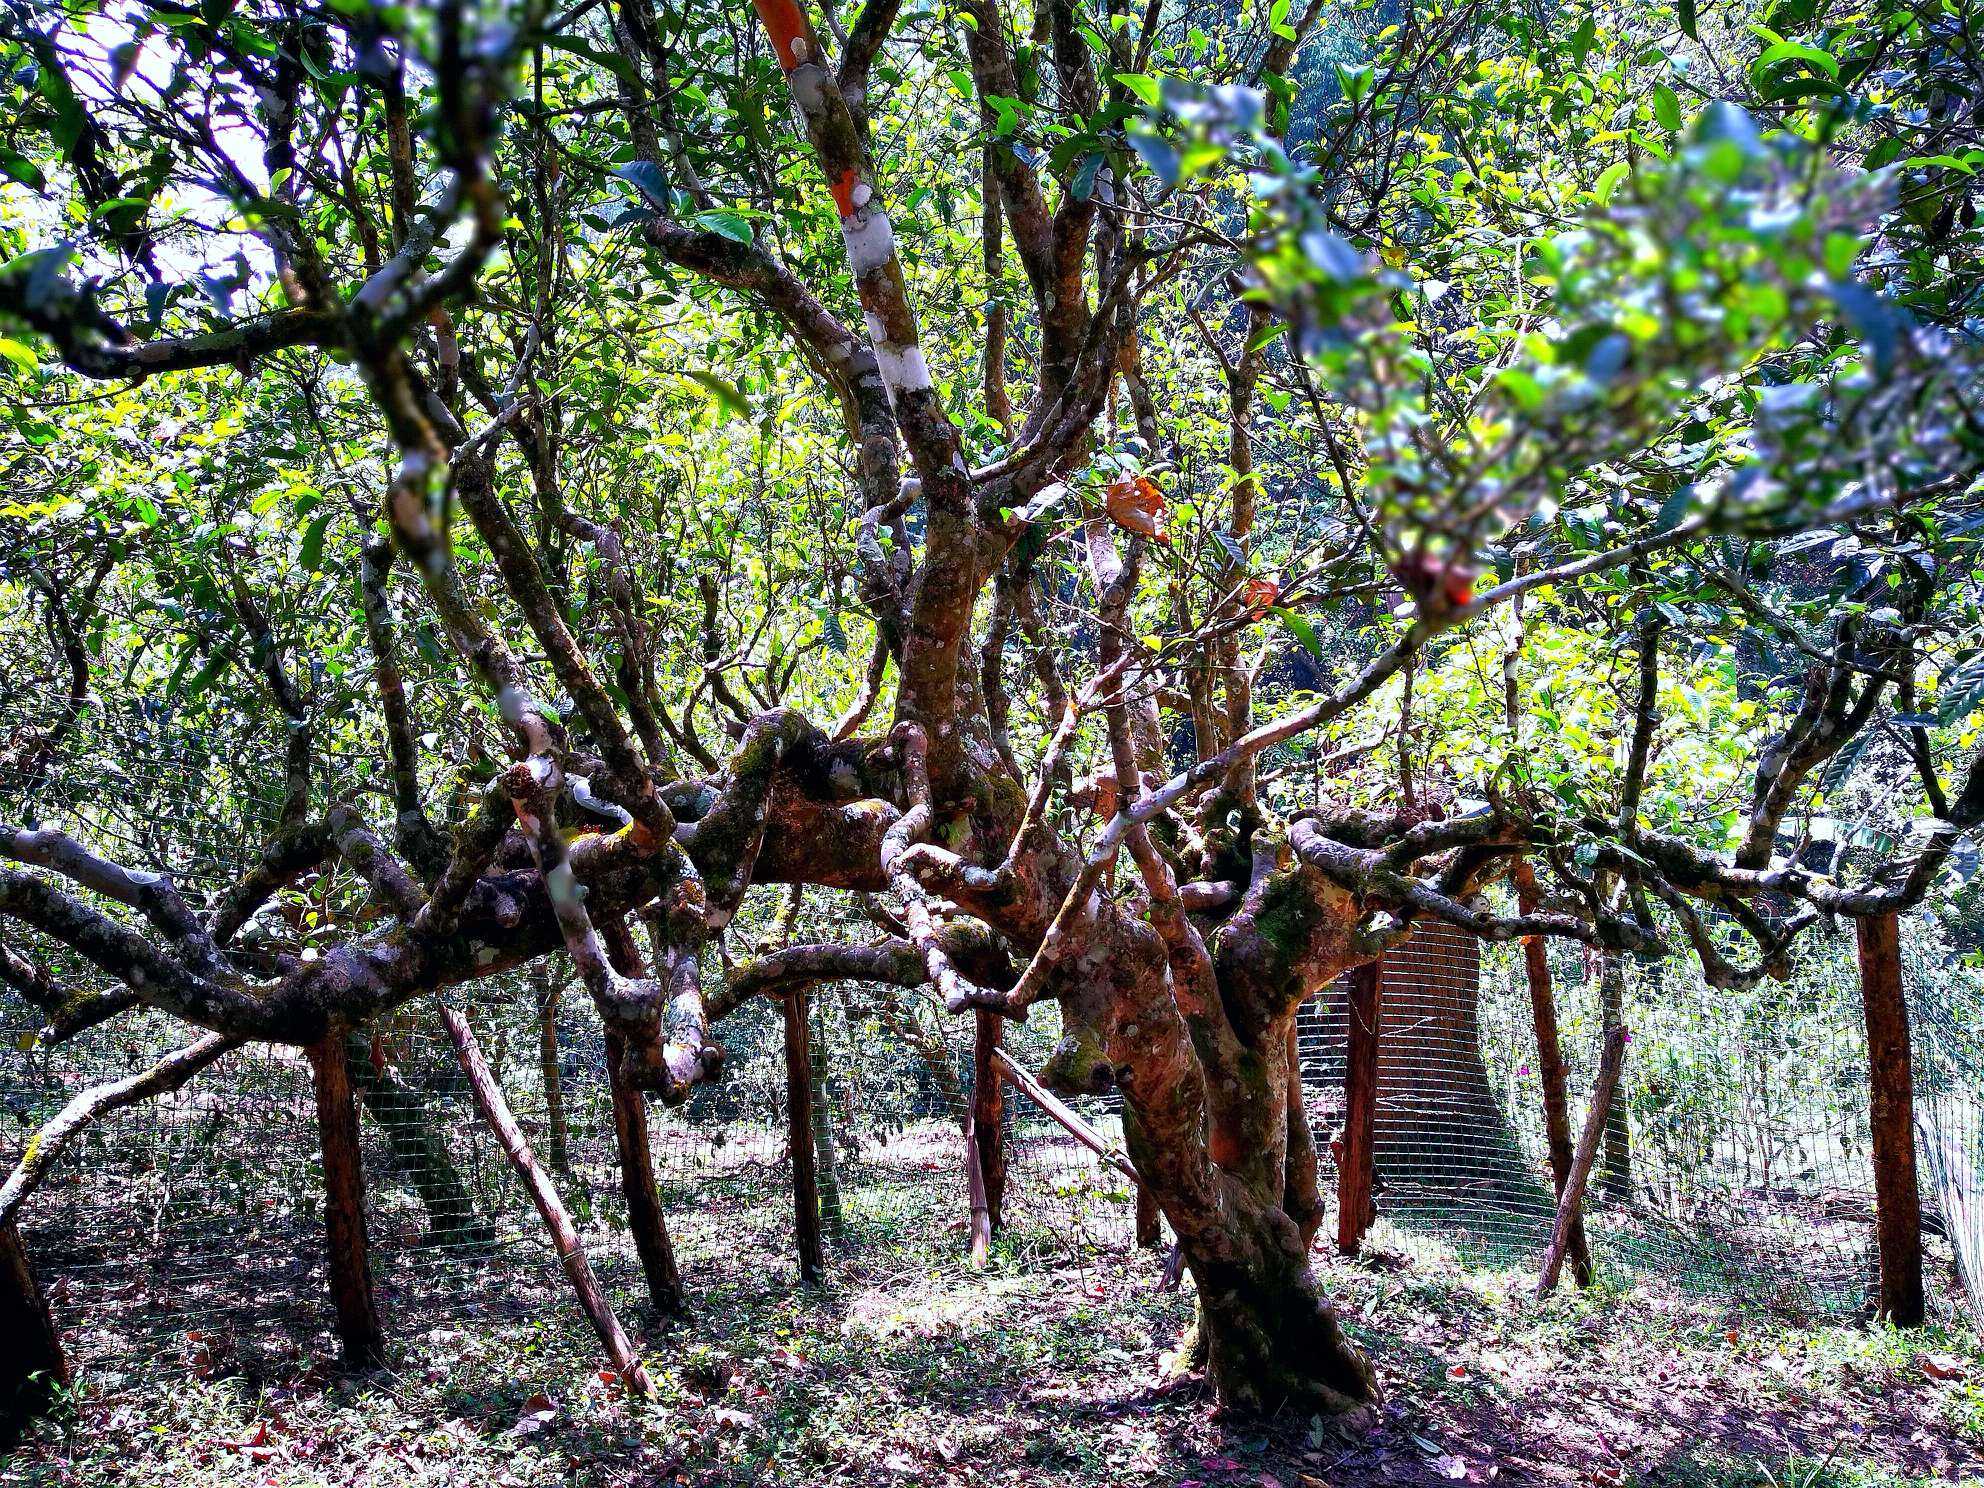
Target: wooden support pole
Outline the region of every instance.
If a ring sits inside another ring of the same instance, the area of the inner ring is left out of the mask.
[[[1003,1020],[998,1014],[982,1008],[975,1010],[974,1029],[972,1113],[973,1139],[983,1183],[990,1231],[996,1233],[1002,1226],[1007,1167],[1004,1127],[1004,1084],[993,1056],[1003,1045]]]
[[[533,1154],[464,1017],[436,999],[440,1014],[458,1059],[468,1079],[472,1098],[483,1121],[491,1128],[539,1212],[580,1305],[601,1340],[608,1359],[629,1393],[647,1396],[654,1390],[627,1336],[592,1273],[569,1214],[554,1185]]]
[[[1630,1033],[1621,1025],[1610,1030],[1604,1044],[1587,1117],[1559,1203],[1549,1242],[1546,1248],[1536,1290],[1539,1300],[1556,1287],[1574,1226],[1578,1224],[1583,1199],[1618,1083]]]
[[[1855,923],[1869,1063],[1871,1148],[1875,1191],[1879,1276],[1878,1312],[1897,1327],[1920,1326],[1925,1320],[1920,1197],[1915,1150],[1910,1032],[1903,990],[1898,916],[1890,913],[1859,917]]]
[[[846,1239],[846,1219],[839,1179],[838,1160],[833,1124],[834,1093],[838,1084],[830,1063],[826,1024],[821,1003],[813,999],[809,1047],[812,1097],[811,1105],[813,1138],[822,1222],[826,1235],[838,1243]]]
[[[993,1061],[1001,1073],[1082,1144],[1094,1153],[1106,1164],[1134,1183],[1142,1184],[1134,1167],[1122,1152],[1110,1144],[1089,1124],[1005,1053],[1002,1048],[993,1052]]]
[[[967,1106],[965,1124],[965,1166],[967,1185],[969,1253],[970,1264],[974,1270],[982,1270],[988,1262],[992,1230],[989,1204],[980,1151],[976,1141],[976,1103]]]
[[[658,1314],[677,1316],[683,1311],[683,1288],[662,1205],[653,1162],[645,1094],[627,1077],[625,1041],[609,1029],[606,1035],[606,1054],[621,1184],[631,1231],[651,1301]]]
[[[30,1421],[45,1412],[71,1377],[50,1308],[33,1272],[15,1223],[0,1224],[0,1453],[12,1448],[20,1439]]]
[[[789,1137],[795,1214],[795,1236],[801,1280],[806,1285],[818,1284],[825,1274],[815,1150],[813,1145],[811,1070],[808,1017],[809,987],[801,982],[788,990],[783,1001]]]
[[[344,1366],[352,1371],[378,1367],[385,1358],[385,1343],[372,1286],[365,1218],[365,1195],[357,1108],[351,1081],[343,1028],[334,1028],[306,1051],[312,1071],[322,1159],[329,1278]]]
[[[1357,1255],[1363,1237],[1375,1220],[1375,1174],[1374,1141],[1382,994],[1382,961],[1375,960],[1353,969],[1348,981],[1348,1041],[1345,1078],[1345,1112],[1339,1159],[1338,1251],[1345,1255]]]
[[[1526,978],[1530,994],[1536,1040],[1547,1149],[1555,1197],[1561,1202],[1571,1171],[1573,1151],[1568,1112],[1568,1071],[1562,1048],[1546,943],[1542,936],[1526,936],[1522,941]],[[1566,1250],[1575,1283],[1582,1288],[1590,1286],[1594,1277],[1581,1212],[1573,1220]],[[1534,873],[1527,860],[1517,859],[1513,875],[1520,911],[1526,915],[1537,911],[1541,897]]]

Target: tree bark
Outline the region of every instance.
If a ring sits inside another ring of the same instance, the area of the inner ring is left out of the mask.
[[[0,1451],[8,1450],[18,1442],[30,1421],[46,1411],[71,1377],[54,1319],[31,1266],[16,1224],[0,1224],[0,1341],[0,1432]]]
[[[1615,1099],[1609,1108],[1599,1171],[1599,1191],[1608,1201],[1623,1202],[1631,1197],[1631,1140],[1628,1114],[1624,1100]],[[1625,964],[1622,953],[1607,948],[1599,953],[1600,991],[1602,1027],[1607,1033],[1624,1026]]]
[[[606,1033],[606,1054],[619,1170],[630,1229],[653,1307],[664,1316],[680,1315],[684,1304],[683,1288],[662,1205],[653,1160],[645,1093],[632,1082],[626,1071],[627,1052],[623,1040],[610,1029]]]
[[[1550,1240],[1544,1255],[1536,1291],[1539,1299],[1555,1288],[1573,1229],[1578,1223],[1581,1205],[1615,1094],[1629,1036],[1622,1025],[1608,1031],[1594,1085],[1590,1109],[1557,1210]]]
[[[825,1232],[837,1241],[845,1240],[846,1220],[838,1178],[837,1150],[832,1126],[834,1077],[830,1066],[824,1021],[820,1003],[813,1004],[810,1052],[813,1096],[811,1112],[822,1221]]]
[[[437,1001],[441,1017],[470,1085],[472,1097],[480,1115],[494,1133],[538,1210],[581,1307],[600,1338],[609,1361],[630,1393],[652,1395],[652,1386],[626,1334],[600,1288],[584,1254],[577,1232],[555,1187],[538,1162],[511,1111],[464,1017]]]
[[[1879,1261],[1878,1312],[1897,1327],[1920,1326],[1926,1316],[1921,1243],[1921,1209],[1914,1136],[1911,1040],[1903,990],[1898,916],[1889,913],[1860,917],[1855,922],[1870,1075],[1870,1120]]]
[[[428,1219],[430,1242],[437,1245],[487,1245],[494,1240],[494,1228],[476,1214],[474,1200],[453,1162],[443,1133],[432,1120],[421,1092],[402,1080],[382,1058],[376,1057],[374,1042],[354,1029],[345,1036],[345,1057],[354,1091],[386,1138],[393,1165],[419,1197]]]
[[[365,1218],[365,1195],[357,1113],[343,1032],[335,1028],[306,1051],[312,1069],[322,1157],[328,1270],[344,1367],[353,1371],[376,1367],[384,1361],[385,1343],[372,1286]]]
[[[812,1098],[807,1013],[809,999],[805,984],[791,988],[784,998],[785,1052],[788,1104],[788,1128],[795,1215],[795,1240],[802,1283],[813,1286],[823,1280],[824,1270],[816,1164],[812,1136]]]
[[[1527,936],[1522,940],[1526,977],[1532,1005],[1548,1156],[1556,1199],[1561,1203],[1569,1178],[1573,1157],[1568,1110],[1568,1069],[1563,1053],[1546,943],[1541,936]],[[1576,1285],[1589,1288],[1593,1278],[1589,1249],[1580,1212],[1575,1218],[1567,1241],[1567,1255]],[[1539,893],[1534,873],[1526,861],[1518,860],[1514,873],[1520,912],[1530,914],[1538,908]]]
[[[1346,1256],[1358,1254],[1363,1236],[1375,1221],[1375,1137],[1383,979],[1379,961],[1373,961],[1350,972],[1348,992],[1348,1039],[1345,1081],[1345,1110],[1339,1170],[1338,1250]]]
[[[1003,1018],[989,1010],[977,1009],[974,1016],[972,1114],[973,1144],[983,1182],[989,1231],[996,1234],[1002,1227],[1007,1167],[1004,1127],[1004,1083],[993,1057],[1003,1044]]]

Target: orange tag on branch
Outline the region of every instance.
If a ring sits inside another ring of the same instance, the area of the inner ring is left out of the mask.
[[[1167,502],[1160,488],[1146,476],[1123,475],[1109,483],[1105,493],[1105,508],[1110,519],[1125,530],[1158,542],[1170,543],[1163,520]]]

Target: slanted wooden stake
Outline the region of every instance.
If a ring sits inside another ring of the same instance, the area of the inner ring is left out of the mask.
[[[29,1421],[49,1408],[58,1389],[68,1384],[71,1377],[52,1314],[31,1267],[17,1227],[10,1222],[0,1226],[0,1341],[0,1431],[0,1452],[13,1447]]]
[[[1919,1326],[1925,1319],[1921,1234],[1921,1206],[1915,1153],[1910,1032],[1903,992],[1898,917],[1890,913],[1860,917],[1855,922],[1870,1073],[1870,1118],[1879,1262],[1878,1312],[1897,1327]]]
[[[808,1015],[808,986],[800,982],[787,991],[784,999],[785,1053],[788,1102],[788,1123],[795,1211],[795,1237],[802,1283],[812,1285],[820,1282],[824,1274],[819,1195],[812,1123],[812,1099]]]
[[[356,1370],[376,1367],[384,1361],[385,1343],[372,1286],[365,1219],[365,1195],[357,1111],[342,1028],[334,1028],[306,1051],[312,1071],[322,1159],[329,1277],[344,1368]]]
[[[601,1340],[608,1359],[629,1393],[650,1396],[654,1390],[627,1336],[592,1273],[567,1210],[554,1185],[533,1154],[464,1017],[437,1000],[440,1015],[467,1078],[477,1111],[494,1133],[537,1208],[580,1305]]]
[[[1568,1071],[1563,1054],[1545,940],[1540,936],[1523,937],[1523,953],[1533,1012],[1548,1157],[1552,1173],[1555,1197],[1561,1202],[1570,1174],[1573,1156],[1568,1110]],[[1581,1212],[1573,1218],[1566,1253],[1575,1282],[1581,1288],[1590,1286],[1594,1277]],[[1534,873],[1527,861],[1518,858],[1513,875],[1520,911],[1526,915],[1536,912],[1541,897]]]
[[[1629,1032],[1620,1025],[1609,1032],[1601,1055],[1589,1111],[1559,1203],[1551,1236],[1545,1252],[1536,1291],[1539,1300],[1557,1286],[1572,1231],[1579,1221],[1581,1205],[1621,1073]]]
[[[1375,1175],[1374,1142],[1382,989],[1381,961],[1372,961],[1351,971],[1348,989],[1348,1043],[1345,1079],[1345,1113],[1339,1160],[1338,1249],[1343,1255],[1357,1255],[1363,1236],[1375,1221]]]
[[[683,1289],[662,1206],[652,1156],[646,1098],[625,1073],[626,1050],[623,1039],[610,1031],[606,1034],[606,1055],[623,1196],[627,1207],[630,1228],[654,1309],[665,1315],[677,1315],[683,1310]]]
[[[1000,1072],[1054,1120],[1105,1163],[1134,1183],[1142,1183],[1128,1157],[1110,1144],[1089,1124],[1000,1049],[994,1052],[993,1060]]]

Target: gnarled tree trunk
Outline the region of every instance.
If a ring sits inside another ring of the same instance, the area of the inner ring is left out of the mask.
[[[0,1225],[0,1341],[0,1420],[0,1451],[11,1448],[34,1417],[44,1412],[71,1376],[50,1309],[32,1270],[16,1224]]]
[[[1321,1220],[1315,1147],[1295,1109],[1301,1090],[1298,1061],[1291,1057],[1299,985],[1313,974],[1278,962],[1270,968],[1250,922],[1217,960],[1218,1012],[1166,976],[1165,951],[1150,928],[1119,914],[1093,936],[1097,951],[1083,959],[1097,985],[1087,994],[1063,1001],[1065,1033],[1047,1072],[1062,1087],[1096,1089],[1112,1078],[1125,1095],[1125,1141],[1140,1178],[1168,1219],[1198,1290],[1198,1323],[1180,1358],[1203,1365],[1223,1404],[1243,1410],[1343,1413],[1375,1401],[1378,1387],[1369,1364],[1346,1337],[1309,1267],[1310,1249]],[[1272,935],[1307,941],[1319,928],[1275,925]],[[1081,1022],[1087,1009],[1106,1010],[1098,1026]]]

